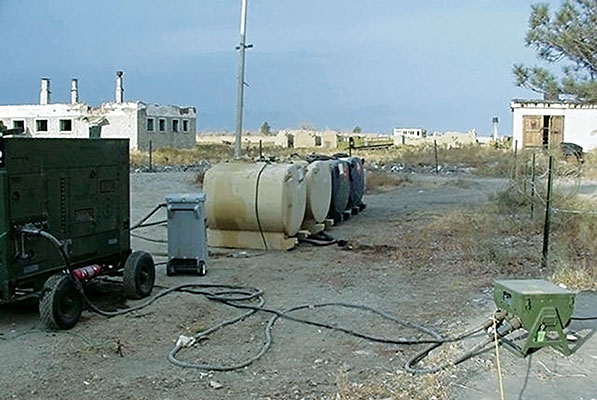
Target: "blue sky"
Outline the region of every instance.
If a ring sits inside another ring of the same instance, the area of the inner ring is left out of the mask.
[[[423,126],[429,131],[467,130],[475,127],[480,134],[490,133],[492,115],[500,116],[502,133],[511,132],[509,101],[513,98],[534,98],[538,95],[514,86],[511,69],[515,62],[536,63],[535,53],[523,44],[532,1],[514,0],[423,1],[387,0],[249,0],[247,38],[255,47],[247,52],[245,128],[256,130],[266,120],[275,129],[299,127],[306,124],[319,128],[350,130],[358,124],[364,131],[389,132],[396,126]],[[39,78],[47,76],[52,79],[52,102],[68,102],[71,77],[79,77],[80,99],[93,105],[114,99],[114,71],[125,70],[125,100],[197,106],[199,112],[198,127],[200,131],[234,129],[236,92],[237,54],[234,49],[239,40],[240,0],[167,1],[85,0],[0,0],[0,24],[2,31],[0,42],[0,104],[37,103],[39,96]]]

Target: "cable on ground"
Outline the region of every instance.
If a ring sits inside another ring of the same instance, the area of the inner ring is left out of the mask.
[[[156,239],[133,233],[132,231],[129,236],[142,240],[154,243],[162,243],[166,244],[169,242],[166,240],[160,239]]]
[[[148,226],[152,226],[148,224],[144,225],[145,222],[151,218],[154,214],[158,212],[161,208],[166,207],[167,203],[160,203],[148,214],[144,217],[137,223],[133,225],[130,229],[131,231],[141,227]],[[157,223],[153,223],[153,224],[157,224],[165,222],[166,221],[162,221]]]
[[[273,314],[264,331],[264,342],[260,350],[253,356],[242,362],[230,365],[220,365],[193,363],[180,360],[176,357],[185,345],[179,343],[168,353],[168,361],[180,367],[217,371],[229,371],[243,368],[262,358],[271,346],[272,342],[271,330],[278,319],[282,318],[296,322],[340,332],[373,342],[398,345],[432,344],[430,346],[414,356],[405,365],[406,371],[412,373],[433,373],[459,363],[475,355],[494,339],[487,338],[459,356],[456,360],[444,363],[434,367],[422,368],[414,366],[428,356],[431,351],[445,343],[457,342],[489,328],[493,320],[489,320],[479,327],[455,336],[444,336],[434,330],[368,306],[341,302],[332,302],[300,305],[288,308],[282,311],[265,307],[265,300],[261,289],[235,285],[202,283],[177,285],[166,289],[129,308],[113,311],[104,311],[93,304],[85,295],[82,284],[67,273],[88,306],[93,312],[106,317],[119,316],[145,308],[164,296],[174,292],[184,292],[196,295],[202,295],[209,299],[237,309],[246,310],[243,314],[220,322],[198,333],[192,338],[192,342],[200,341],[221,328],[238,322],[258,312],[264,312]],[[425,339],[419,338],[383,338],[326,322],[316,321],[290,315],[294,312],[329,307],[340,307],[370,312],[404,327],[411,328],[430,337]],[[50,233],[40,230],[23,229],[21,233],[41,236],[52,242],[60,252],[66,265],[70,268],[68,256],[58,240]],[[509,320],[499,337],[502,337],[520,327],[520,322]],[[494,315],[502,322],[507,315],[502,311]],[[257,305],[251,305],[252,301],[257,301]]]

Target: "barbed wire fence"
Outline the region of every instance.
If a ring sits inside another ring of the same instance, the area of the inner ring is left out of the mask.
[[[511,188],[517,193],[521,205],[529,205],[530,219],[534,221],[542,216],[544,218],[543,231],[542,267],[547,267],[549,259],[550,238],[552,217],[559,215],[563,217],[597,217],[597,202],[591,200],[591,195],[586,199],[582,199],[581,190],[595,184],[595,192],[592,197],[597,201],[597,184],[591,181],[585,177],[582,159],[578,157],[565,157],[548,150],[537,149],[523,152],[514,151],[511,175]]]

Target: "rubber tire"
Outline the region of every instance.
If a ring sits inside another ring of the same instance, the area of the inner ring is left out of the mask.
[[[79,320],[84,306],[84,300],[77,288],[71,277],[64,275],[53,275],[45,282],[42,296],[39,303],[40,319],[45,327],[52,330],[66,330],[74,327]]]
[[[199,276],[205,276],[207,272],[207,268],[206,263],[202,260],[200,261],[199,262],[197,272]]]
[[[152,257],[149,253],[142,251],[134,251],[127,259],[125,263],[123,276],[124,290],[126,297],[133,299],[138,299],[146,297],[150,295],[153,289],[155,281],[155,265]]]
[[[168,261],[166,267],[166,272],[167,276],[173,276],[175,273],[174,268],[171,263],[172,262]]]

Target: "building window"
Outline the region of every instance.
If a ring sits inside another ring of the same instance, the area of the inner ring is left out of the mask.
[[[59,122],[59,130],[62,132],[71,132],[72,130],[72,120],[70,119],[60,119]]]
[[[25,121],[23,120],[13,120],[13,128],[16,129],[20,129],[23,133],[25,130]]]
[[[39,132],[47,132],[48,130],[48,120],[44,119],[42,120],[36,120],[36,131]]]
[[[179,132],[179,120],[175,119],[173,119],[172,122],[172,131],[175,132]]]
[[[154,130],[154,119],[152,118],[148,118],[147,121],[147,131],[149,132],[153,132]]]
[[[183,120],[182,122],[183,132],[188,132],[189,130],[189,121],[187,120]]]
[[[158,128],[160,132],[164,132],[166,129],[166,120],[162,118],[160,118],[158,122]]]

